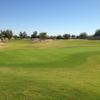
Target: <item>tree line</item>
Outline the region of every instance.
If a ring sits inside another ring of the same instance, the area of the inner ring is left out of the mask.
[[[48,35],[47,32],[43,32],[39,33],[36,31],[34,31],[31,35],[30,37],[24,30],[24,32],[20,32],[19,35],[14,35],[12,31],[13,30],[1,30],[0,33],[0,38],[2,41],[6,39],[10,40],[10,39],[14,38],[12,39],[36,39],[36,38],[44,40],[47,39],[99,39],[100,41],[100,29],[96,30],[96,32],[94,33],[95,34],[90,36],[85,32],[83,32],[78,35],[73,35],[67,34],[67,33],[63,35],[51,36]]]

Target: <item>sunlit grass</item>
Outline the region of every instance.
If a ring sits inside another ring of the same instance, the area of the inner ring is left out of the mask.
[[[0,100],[100,100],[100,48],[100,41],[78,40],[62,40],[46,41],[35,43],[29,40],[13,40],[8,42],[4,43],[3,48],[0,48]]]

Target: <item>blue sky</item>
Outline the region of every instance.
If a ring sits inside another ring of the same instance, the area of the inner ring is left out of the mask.
[[[51,35],[54,35],[67,33],[74,34],[80,34],[80,32],[87,32],[88,34],[92,34],[96,31],[95,30],[100,28],[100,0],[0,0],[0,29],[12,29],[15,33],[16,34],[21,31],[25,31],[29,34],[36,30],[39,32],[48,32],[50,36]]]

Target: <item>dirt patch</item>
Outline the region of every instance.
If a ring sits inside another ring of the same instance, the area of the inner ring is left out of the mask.
[[[0,42],[0,48],[3,48],[4,47],[4,43]]]
[[[53,39],[48,39],[44,40],[36,38],[31,41],[36,42],[46,42],[53,41]]]

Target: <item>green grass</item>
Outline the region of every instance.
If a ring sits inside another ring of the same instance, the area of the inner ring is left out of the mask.
[[[33,43],[32,41],[28,40],[12,40],[8,42],[7,42],[0,46],[0,100],[100,100],[100,41],[82,40],[58,40],[45,42]]]

